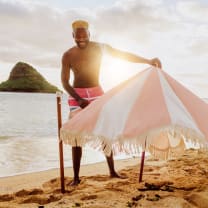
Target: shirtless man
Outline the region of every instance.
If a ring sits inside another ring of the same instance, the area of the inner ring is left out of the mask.
[[[110,55],[116,58],[123,59],[130,62],[138,63],[142,63],[152,65],[161,68],[161,64],[159,58],[148,59],[126,52],[113,48],[109,45],[90,41],[90,34],[88,28],[88,23],[85,21],[79,20],[72,23],[73,33],[73,37],[76,45],[68,50],[63,54],[62,61],[62,68],[61,77],[62,83],[64,88],[70,96],[69,101],[70,108],[74,110],[78,107],[85,108],[94,98],[99,96],[103,94],[102,88],[100,87],[99,80],[100,67],[102,58],[102,54],[103,50]],[[72,156],[73,164],[74,178],[71,185],[77,185],[80,183],[79,174],[80,165],[82,153],[82,148],[79,146],[72,146]],[[107,163],[109,168],[110,176],[113,177],[122,177],[115,172],[114,166],[113,153],[108,157],[106,156]],[[74,75],[74,80],[72,87],[69,83],[70,73],[71,71]]]

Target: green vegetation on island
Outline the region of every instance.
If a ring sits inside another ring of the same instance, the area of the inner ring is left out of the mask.
[[[38,71],[28,64],[22,62],[18,62],[13,68],[7,81],[0,83],[0,91],[22,92],[32,92],[51,93],[55,93],[56,91],[60,91],[57,87],[49,83]]]

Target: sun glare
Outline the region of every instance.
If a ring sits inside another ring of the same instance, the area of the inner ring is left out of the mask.
[[[132,63],[122,60],[110,57],[111,56],[105,55],[103,57],[101,68],[100,81],[103,88],[106,91],[117,85],[122,82],[126,80],[143,69],[145,68],[144,65]]]

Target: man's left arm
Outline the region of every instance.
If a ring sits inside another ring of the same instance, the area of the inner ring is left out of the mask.
[[[143,57],[136,55],[135,54],[124,51],[123,51],[113,48],[110,46],[106,44],[104,44],[105,50],[108,54],[114,57],[122,59],[130,62],[139,63],[147,64],[158,67],[158,68],[162,68],[162,66],[160,60],[157,58],[147,59]]]

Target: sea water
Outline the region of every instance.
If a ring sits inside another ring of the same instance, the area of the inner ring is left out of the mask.
[[[30,93],[13,93],[1,92],[0,95],[0,177],[19,174],[27,172],[31,172],[50,169],[59,167],[58,131],[57,118],[56,94]],[[105,160],[105,158],[102,153],[87,147],[83,149],[82,164],[87,164],[94,163]],[[69,145],[64,145],[64,157],[65,167],[72,167],[71,150]],[[62,98],[62,121],[65,122],[68,116],[69,110],[67,103],[67,96],[64,94]]]

